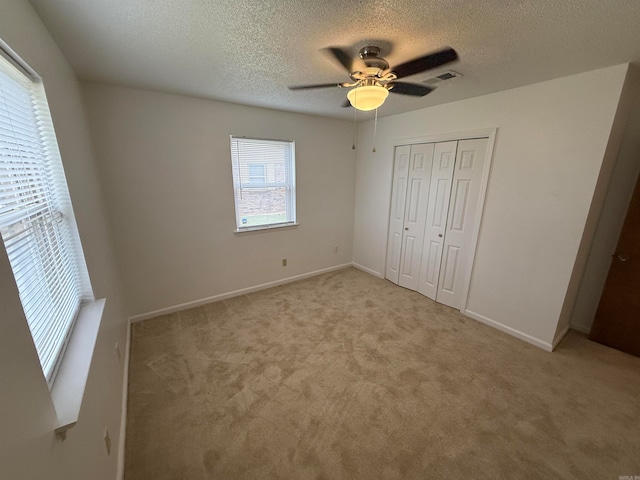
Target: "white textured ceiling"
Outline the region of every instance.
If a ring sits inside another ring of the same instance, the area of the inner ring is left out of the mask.
[[[402,80],[416,83],[450,68],[465,76],[442,84],[431,94],[422,98],[391,95],[378,114],[383,116],[448,102],[616,64],[640,61],[640,0],[356,0],[348,1],[324,0],[30,0],[81,79],[197,96],[249,105],[338,117],[351,118],[352,109],[339,107],[346,97],[346,89],[288,91],[287,85],[348,81],[343,69],[319,50],[326,46],[341,46],[355,55],[362,45],[381,46],[383,55],[393,66],[448,45],[456,49],[461,57],[456,64]]]

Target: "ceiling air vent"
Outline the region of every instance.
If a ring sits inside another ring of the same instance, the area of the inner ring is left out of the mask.
[[[427,79],[422,82],[430,86],[434,86],[443,82],[449,80],[459,77],[462,77],[463,75],[457,72],[453,71],[446,71],[439,75]]]

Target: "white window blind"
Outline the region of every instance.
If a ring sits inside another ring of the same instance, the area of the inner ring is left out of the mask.
[[[0,231],[13,272],[24,311],[47,383],[52,384],[56,368],[82,301],[93,298],[78,236],[66,182],[43,86],[39,80],[28,77],[0,54]]]
[[[296,223],[295,188],[295,163],[294,142],[290,141],[255,139],[231,136],[231,147],[237,231],[269,227],[290,225]]]

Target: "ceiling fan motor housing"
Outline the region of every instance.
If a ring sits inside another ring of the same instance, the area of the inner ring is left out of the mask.
[[[380,57],[379,58],[380,50],[378,47],[372,46],[367,46],[360,49],[359,55],[363,60],[365,64],[368,68],[381,70],[385,70],[389,69],[389,64],[384,58]]]

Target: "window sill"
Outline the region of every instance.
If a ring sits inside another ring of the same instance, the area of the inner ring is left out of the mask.
[[[288,229],[293,229],[298,227],[300,223],[286,223],[288,224],[283,224],[264,226],[249,227],[241,229],[236,229],[234,232],[235,235],[252,234],[277,230]]]
[[[51,396],[57,416],[57,421],[55,432],[65,439],[67,430],[74,426],[77,422],[99,329],[103,315],[106,299],[101,299],[83,306],[80,311],[63,357],[51,391]]]

